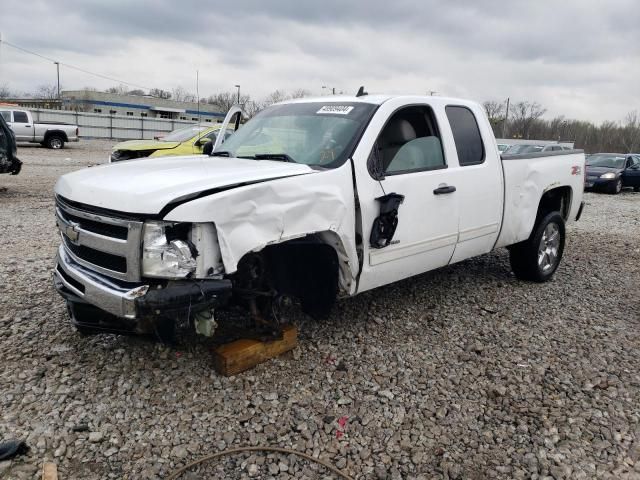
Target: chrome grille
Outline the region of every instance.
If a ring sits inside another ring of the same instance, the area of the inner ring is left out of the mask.
[[[76,262],[99,273],[115,278],[132,282],[140,281],[140,253],[143,222],[113,215],[92,212],[91,207],[87,207],[66,201],[60,197],[56,197],[56,220],[66,253]]]

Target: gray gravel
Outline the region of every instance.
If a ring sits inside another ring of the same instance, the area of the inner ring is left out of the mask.
[[[138,338],[108,336],[80,337],[69,324],[63,303],[53,290],[50,277],[55,248],[52,187],[59,174],[106,160],[110,143],[86,141],[59,152],[33,147],[19,148],[25,166],[19,177],[1,176],[0,219],[2,230],[0,269],[0,438],[24,437],[32,449],[28,455],[0,464],[0,479],[36,478],[45,458],[58,464],[60,479],[162,479],[176,468],[205,454],[244,444],[290,447],[327,460],[357,478],[459,479],[510,478],[552,479],[640,478],[640,194],[626,192],[617,196],[589,194],[583,219],[569,228],[564,262],[553,281],[543,285],[518,282],[510,272],[506,251],[500,251],[340,302],[330,320],[318,323],[297,314],[293,316],[301,331],[300,347],[296,351],[233,378],[221,378],[212,369],[207,341],[187,337],[177,352]],[[251,453],[208,463],[184,478],[332,478],[325,470],[304,460],[288,455]]]

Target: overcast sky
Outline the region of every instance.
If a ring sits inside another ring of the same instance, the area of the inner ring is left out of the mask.
[[[567,117],[594,120],[622,120],[628,111],[640,109],[640,0],[413,0],[326,0],[319,2],[296,0],[239,0],[220,2],[181,0],[128,1],[124,0],[69,0],[41,1],[3,0],[0,9],[0,32],[6,41],[66,63],[143,86],[170,90],[178,85],[195,92],[195,70],[200,70],[200,94],[204,97],[240,84],[243,92],[259,98],[276,89],[287,90],[302,88],[319,95],[323,85],[354,94],[361,84],[371,93],[424,93],[430,91],[482,101],[504,99],[538,101],[548,109],[548,116],[563,114]],[[41,84],[55,84],[55,65],[4,45],[0,49],[0,83],[18,91],[32,91]],[[104,89],[116,83],[61,66],[62,89],[76,89],[88,86]]]

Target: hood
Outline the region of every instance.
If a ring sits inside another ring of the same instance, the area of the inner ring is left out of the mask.
[[[55,185],[55,193],[73,201],[93,206],[127,213],[155,215],[170,203],[195,196],[206,191],[240,184],[313,173],[316,172],[307,165],[265,160],[257,160],[206,156],[198,155],[134,160],[83,169],[62,176]]]
[[[116,144],[113,148],[112,151],[123,150],[133,151],[150,150],[158,150],[171,149],[177,147],[181,142],[166,142],[155,140],[131,140]]]
[[[594,175],[602,175],[602,174],[611,172],[616,173],[620,173],[623,169],[615,167],[614,167],[591,166],[587,165],[585,166],[587,174]]]

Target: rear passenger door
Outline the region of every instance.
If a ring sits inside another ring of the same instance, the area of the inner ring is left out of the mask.
[[[499,154],[492,139],[491,128],[484,114],[477,109],[473,112],[472,107],[460,105],[446,105],[445,110],[458,159],[458,165],[455,172],[455,183],[459,205],[459,216],[458,239],[451,263],[489,252],[493,248],[499,233],[503,211],[503,177]]]

